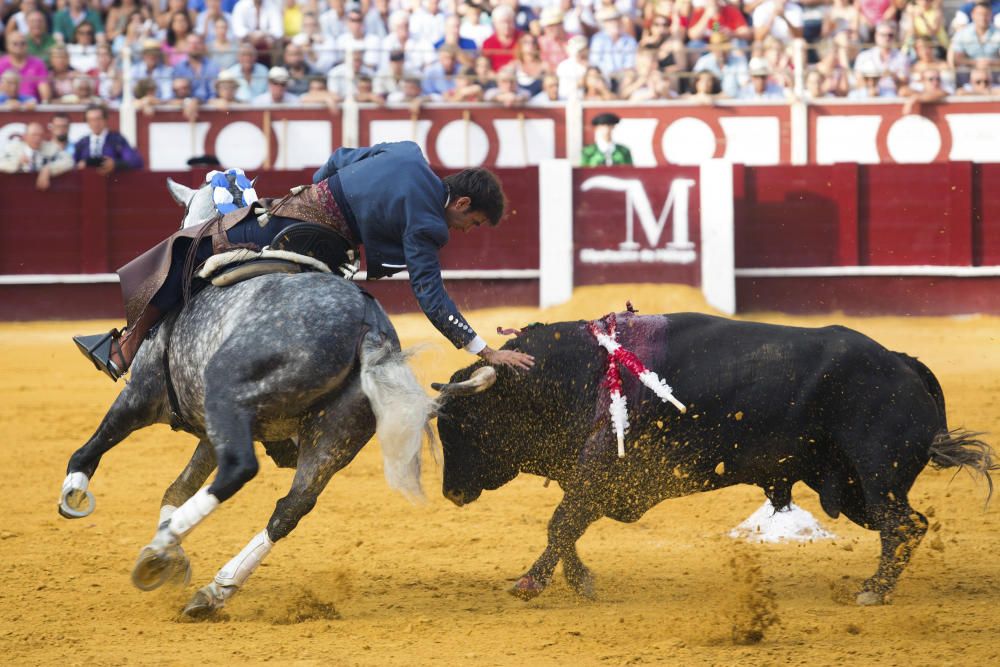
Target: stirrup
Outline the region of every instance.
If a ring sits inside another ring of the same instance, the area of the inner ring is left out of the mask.
[[[99,370],[105,373],[114,381],[120,378],[127,369],[119,369],[118,365],[111,359],[112,352],[116,347],[118,355],[124,358],[119,341],[121,333],[118,329],[112,329],[109,333],[81,336],[74,336],[73,340],[79,349],[95,366]]]

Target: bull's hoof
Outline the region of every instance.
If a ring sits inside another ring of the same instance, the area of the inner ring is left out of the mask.
[[[216,589],[216,585],[214,582],[197,591],[188,603],[183,610],[184,616],[194,620],[205,620],[213,617],[225,605],[226,596]]]
[[[575,593],[589,600],[596,600],[595,584],[595,580],[589,569],[584,566],[576,568],[566,568],[564,564],[564,575],[568,583]]]
[[[888,603],[884,594],[873,591],[864,590],[858,593],[855,599],[856,603],[860,606],[876,606]]]
[[[524,575],[515,582],[515,584],[507,591],[513,596],[521,600],[527,601],[536,597],[542,593],[546,587],[547,582],[541,581],[530,575]]]
[[[140,553],[132,572],[131,577],[133,584],[142,591],[150,591],[160,587],[167,583],[183,586],[190,582],[191,574],[191,567],[190,562],[180,545],[174,545],[162,552],[158,552],[150,546],[144,547]]]

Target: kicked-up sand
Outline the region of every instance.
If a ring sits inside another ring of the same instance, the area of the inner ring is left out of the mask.
[[[277,499],[286,493],[293,475],[263,458],[260,474],[189,536],[184,545],[195,569],[191,585],[143,593],[131,586],[129,575],[138,550],[153,537],[161,495],[193,452],[195,438],[159,425],[137,432],[106,455],[91,485],[98,507],[91,516],[73,522],[57,516],[56,503],[69,455],[89,438],[120,388],[87,365],[70,341],[71,334],[96,332],[121,323],[103,322],[0,324],[0,565],[0,665],[147,665],[269,664],[282,665],[841,665],[1000,665],[1000,557],[1000,517],[996,503],[984,512],[986,485],[963,474],[925,470],[911,493],[911,503],[930,517],[930,529],[888,606],[857,607],[850,592],[877,567],[878,534],[824,515],[813,492],[799,483],[794,502],[812,512],[838,539],[800,544],[744,544],[726,535],[764,502],[761,490],[742,486],[663,502],[634,525],[601,519],[580,540],[580,554],[596,576],[598,600],[577,599],[559,575],[543,596],[524,604],[504,591],[545,548],[547,521],[561,496],[558,486],[528,474],[460,509],[440,496],[441,473],[427,456],[424,481],[430,502],[416,507],[386,488],[376,442],[331,481],[312,513],[270,555],[214,623],[186,623],[178,613],[190,596],[265,525]],[[945,391],[950,426],[993,432],[985,438],[1000,446],[1000,318],[851,318],[838,315],[799,317],[762,313],[752,319],[806,326],[840,323],[860,330],[890,348],[920,357],[937,375]],[[597,318],[631,301],[644,313],[707,309],[696,290],[676,286],[624,285],[579,290],[570,303],[551,309],[505,308],[465,313],[495,347],[504,339],[490,332],[535,321]],[[392,317],[406,346],[420,348],[412,363],[423,384],[444,380],[473,358],[451,347],[420,314]]]

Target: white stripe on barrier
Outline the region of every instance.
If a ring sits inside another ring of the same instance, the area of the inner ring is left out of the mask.
[[[0,285],[86,284],[113,283],[119,282],[118,274],[25,274],[23,275],[0,275]],[[441,276],[446,280],[535,280],[540,278],[540,269],[484,269],[482,270],[443,270]],[[409,280],[409,274],[405,271],[382,280]],[[367,276],[363,271],[356,274],[356,279],[365,280]]]
[[[735,269],[736,278],[807,277],[983,277],[993,277],[1000,276],[1000,266],[986,266],[974,267],[962,266],[915,265],[911,266],[847,266],[768,268],[751,268]]]

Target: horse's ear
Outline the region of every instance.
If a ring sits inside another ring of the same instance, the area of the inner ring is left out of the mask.
[[[196,190],[178,183],[167,177],[167,187],[173,199],[183,207],[187,207],[196,192]]]

